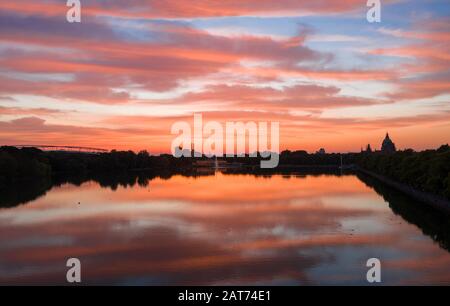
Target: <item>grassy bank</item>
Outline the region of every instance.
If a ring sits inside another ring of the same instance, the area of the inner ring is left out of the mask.
[[[386,177],[400,183],[405,184],[420,191],[430,193],[450,199],[450,146],[444,145],[439,148],[440,149],[417,152],[410,150],[399,151],[393,154],[371,153],[362,153],[357,161],[358,166],[367,170]]]

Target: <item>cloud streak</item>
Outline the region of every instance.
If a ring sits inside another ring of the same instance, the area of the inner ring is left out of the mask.
[[[368,140],[377,132],[381,138],[386,130],[403,135],[420,131],[417,126],[427,125],[436,136],[425,144],[416,145],[409,140],[404,143],[417,149],[448,142],[449,128],[444,124],[448,117],[447,97],[450,89],[449,43],[448,19],[427,17],[410,25],[383,24],[377,31],[365,24],[360,31],[337,32],[324,18],[336,18],[344,26],[355,26],[355,12],[365,13],[360,1],[196,1],[195,5],[185,1],[141,1],[115,2],[108,6],[102,1],[83,2],[83,20],[81,24],[70,24],[64,20],[67,7],[56,1],[32,2],[19,0],[0,3],[0,115],[0,140],[4,143],[22,142],[63,144],[68,135],[77,135],[71,139],[79,145],[90,145],[97,136],[105,148],[140,149],[151,147],[157,152],[169,151],[170,142],[170,125],[180,118],[191,119],[193,113],[203,113],[212,119],[223,121],[253,120],[280,121],[282,129],[282,148],[304,148],[312,151],[326,145],[329,150],[360,150],[359,132]],[[234,23],[240,24],[246,31],[225,35],[209,30],[217,26],[232,28]],[[314,14],[310,19],[270,18],[276,16]],[[387,113],[372,112],[385,106]],[[260,16],[256,18],[242,18],[242,16]]]

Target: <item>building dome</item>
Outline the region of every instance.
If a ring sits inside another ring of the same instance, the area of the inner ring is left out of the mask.
[[[396,151],[396,149],[395,145],[390,138],[388,133],[387,132],[385,139],[384,139],[382,144],[381,151],[385,153],[391,153]]]

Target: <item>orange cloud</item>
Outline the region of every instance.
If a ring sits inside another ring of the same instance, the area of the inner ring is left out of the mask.
[[[220,36],[194,27],[188,22],[151,20],[139,29],[146,39],[138,39],[125,35],[98,17],[103,14],[130,16],[130,8],[146,6],[147,2],[116,3],[102,8],[99,2],[90,2],[84,6],[87,17],[77,26],[61,21],[60,11],[66,11],[65,6],[55,2],[28,5],[18,2],[0,3],[0,40],[3,44],[0,56],[0,97],[12,97],[2,100],[0,140],[6,144],[19,143],[62,144],[72,134],[71,141],[81,145],[97,144],[108,149],[151,149],[155,152],[168,152],[172,138],[169,127],[177,120],[191,120],[193,112],[203,112],[206,119],[224,121],[280,121],[282,149],[306,149],[312,152],[326,145],[328,150],[357,150],[369,140],[377,140],[387,129],[407,137],[403,145],[421,149],[448,141],[447,112],[444,106],[432,111],[420,111],[418,115],[388,114],[378,117],[371,113],[371,108],[382,104],[430,98],[449,93],[448,70],[448,32],[443,21],[430,22],[419,31],[410,30],[394,31],[384,30],[385,35],[404,36],[413,43],[369,51],[371,57],[398,56],[414,58],[414,62],[391,67],[353,68],[340,67],[331,53],[312,49],[307,39],[313,30],[308,26],[302,26],[296,35],[280,39],[256,35]],[[151,2],[154,6],[150,13],[156,16],[177,17],[208,13],[214,16],[220,12],[233,15],[268,13],[279,13],[280,8],[306,10],[318,13],[346,12],[361,5],[358,1],[307,2],[293,1],[246,3],[231,1],[217,3],[203,2],[194,7],[183,1],[165,2]],[[373,86],[373,82],[390,85],[388,92],[380,92],[377,98],[346,94],[345,90],[357,83]],[[420,128],[414,125],[433,127],[436,135],[415,145],[413,140],[405,135],[405,128],[419,133]],[[326,111],[339,109],[343,112],[358,108],[365,109],[367,116],[322,116]],[[53,117],[53,110],[77,108],[77,102],[83,102],[83,111],[64,112],[64,125]],[[33,96],[32,102],[23,97],[14,105],[17,96]],[[39,97],[52,99],[44,105],[37,101]],[[104,111],[109,104],[115,108],[113,114]],[[410,108],[404,104],[405,114]],[[161,99],[158,94],[170,96]],[[117,115],[122,108],[124,115]],[[93,140],[94,135],[102,140]]]
[[[125,4],[120,2],[110,3],[105,7],[104,2],[91,0],[87,3],[83,3],[83,13],[91,15],[101,15],[132,18],[188,18],[211,17],[238,16],[250,16],[254,15],[263,16],[271,16],[300,14],[324,14],[348,12],[356,10],[360,10],[365,7],[360,1],[356,0],[339,1],[335,0],[302,1],[288,0],[273,1],[269,0],[253,0],[247,1],[231,0],[215,2],[200,0],[194,5],[182,0],[167,1],[165,0],[154,0],[150,2],[143,0],[133,0],[129,1]],[[65,14],[67,8],[63,3],[55,1],[50,1],[43,3],[30,3],[25,0],[17,0],[13,2],[1,2],[0,9],[23,14],[37,14],[46,16],[50,15]]]
[[[417,30],[411,31],[381,29],[380,32],[385,34],[404,39],[408,39],[408,44],[401,47],[380,48],[369,51],[370,54],[410,58],[414,59],[414,63],[408,63],[400,66],[398,78],[396,80],[397,92],[386,93],[388,97],[398,100],[431,98],[436,96],[450,93],[449,71],[450,69],[450,34],[448,31],[450,24],[449,20],[438,19],[433,21],[428,20],[420,22],[414,25]]]

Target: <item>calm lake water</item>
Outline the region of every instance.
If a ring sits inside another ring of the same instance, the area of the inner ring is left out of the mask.
[[[82,261],[82,284],[145,285],[283,285],[366,284],[366,261],[371,257],[380,258],[382,266],[382,284],[450,284],[450,229],[448,217],[443,216],[370,179],[352,175],[309,175],[299,174],[260,176],[217,173],[209,176],[189,177],[177,175],[165,179],[155,178],[149,181],[132,179],[125,183],[101,184],[95,181],[79,182],[79,186],[67,183],[55,186],[39,197],[27,202],[24,192],[14,195],[14,200],[5,200],[0,209],[0,284],[66,284],[66,260],[74,256]]]

